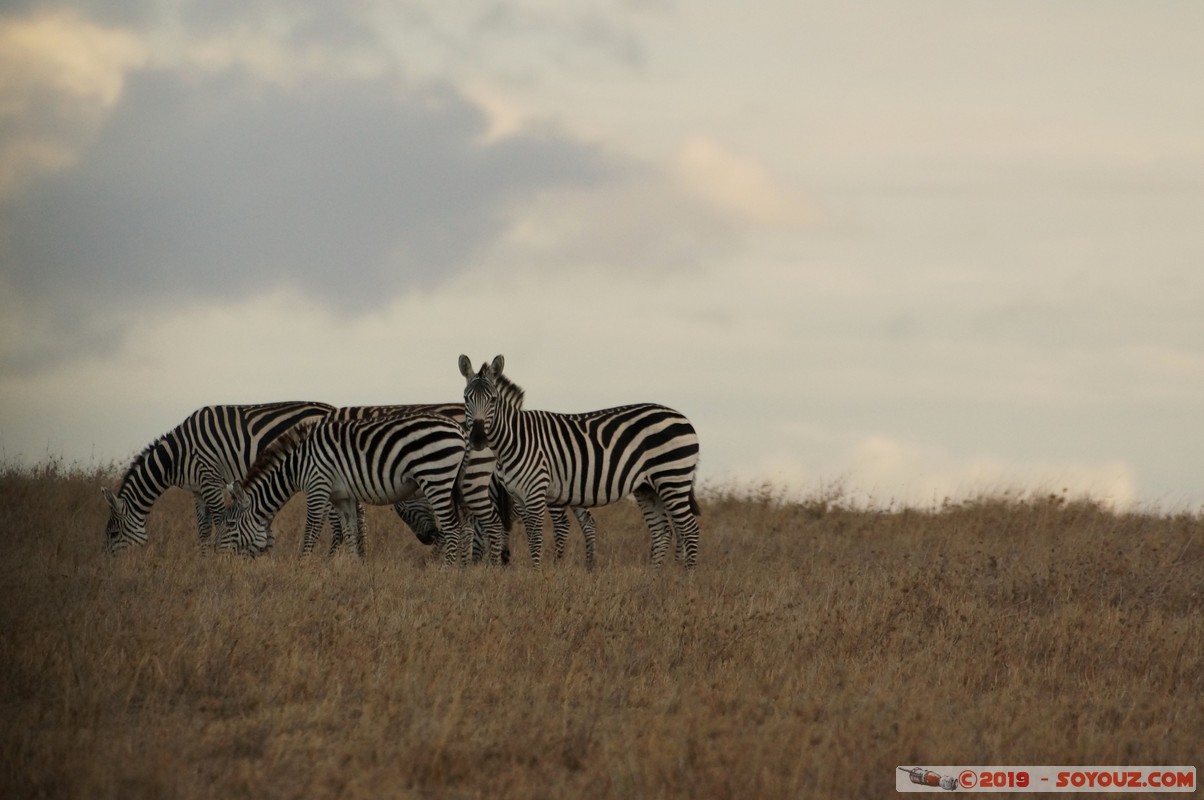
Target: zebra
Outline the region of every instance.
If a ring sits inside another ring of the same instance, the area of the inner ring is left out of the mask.
[[[700,530],[696,519],[700,512],[693,487],[699,454],[699,441],[694,427],[685,416],[665,406],[645,403],[575,414],[522,410],[524,391],[503,374],[504,358],[500,355],[474,372],[470,358],[461,354],[458,368],[467,381],[464,394],[465,422],[471,448],[488,446],[496,453],[498,477],[517,500],[527,532],[533,564],[540,565],[543,512],[548,503],[580,508],[604,505],[634,494],[651,534],[651,564],[661,567],[671,534],[676,534],[678,556],[690,570],[697,565]]]
[[[498,530],[505,522],[498,516],[493,497],[487,494],[475,478],[485,474],[493,474],[494,459],[491,451],[485,450],[466,460],[464,468],[473,478],[462,482],[475,488],[473,496],[464,498],[464,502],[470,508],[475,521],[474,554],[484,548],[481,543],[491,536],[504,535]],[[328,417],[333,420],[348,420],[371,419],[385,416],[424,413],[446,416],[459,423],[463,422],[463,405],[459,403],[434,404],[345,406],[333,410]],[[422,496],[393,503],[394,511],[413,532],[423,545],[442,544],[442,535],[428,502]],[[343,532],[336,513],[331,513],[332,539],[329,553],[334,554],[343,542]],[[273,540],[269,538],[269,550]]]
[[[445,563],[455,563],[461,558],[461,523],[453,493],[477,488],[459,486],[467,446],[463,426],[445,416],[425,413],[343,420],[323,419],[304,422],[282,435],[264,450],[240,483],[234,484],[233,523],[222,546],[248,551],[265,548],[274,515],[298,490],[306,493],[307,512],[302,554],[311,554],[329,505],[334,505],[344,531],[350,535],[359,556],[364,555],[362,502],[377,505],[394,504],[422,491],[449,545],[443,550]],[[481,483],[480,475],[468,479]]]
[[[327,403],[294,401],[246,405],[217,405],[198,408],[173,429],[151,443],[132,462],[115,493],[107,487],[100,488],[110,510],[106,526],[105,549],[113,555],[134,544],[144,545],[148,540],[145,524],[151,507],[168,488],[179,487],[193,492],[201,548],[220,537],[227,524],[226,494],[230,483],[244,476],[261,449],[282,433],[302,421],[329,416],[345,420],[419,411],[446,415],[457,421],[463,420],[463,406],[459,403],[412,405],[334,407]],[[422,498],[396,503],[394,510],[424,544],[432,544],[438,532]],[[474,457],[473,470],[492,470],[492,455],[487,453]],[[479,498],[473,498],[476,513],[485,526],[502,524],[501,520],[493,522],[481,508]],[[342,532],[332,512],[333,550],[341,543]]]
[[[167,489],[176,486],[192,492],[199,535],[203,547],[209,542],[214,529],[220,529],[225,507],[224,490],[229,480],[242,476],[261,448],[280,434],[299,423],[328,415],[334,407],[325,403],[303,402],[278,402],[252,405],[216,405],[199,408],[171,430],[154,440],[132,461],[115,493],[107,487],[100,489],[110,511],[106,525],[105,550],[113,555],[135,544],[144,545],[147,541],[146,520],[152,506]]]
[[[475,478],[461,482],[475,488],[475,493],[463,499],[475,520],[472,557],[473,562],[488,558],[490,563],[508,563],[510,554],[507,533],[510,527],[509,498],[498,480],[490,481],[488,499],[483,495],[480,483]],[[390,414],[422,412],[441,414],[463,424],[465,406],[461,403],[400,406],[358,406],[338,408],[330,415],[332,419],[364,419]],[[396,503],[393,508],[424,545],[443,546],[442,536],[428,505],[420,498]],[[595,563],[596,522],[587,509],[573,507],[572,512],[584,534],[586,566],[592,568]],[[571,525],[566,507],[551,505],[547,508],[553,524],[556,560],[562,558]],[[464,469],[476,477],[494,473],[495,457],[490,449],[486,447],[469,451]],[[336,528],[329,552],[334,553],[341,544],[341,533]],[[502,527],[500,547],[494,547],[494,537],[498,535],[498,526]]]

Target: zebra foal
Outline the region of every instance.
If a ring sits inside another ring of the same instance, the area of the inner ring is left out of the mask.
[[[605,505],[634,494],[651,534],[651,563],[658,568],[663,562],[670,538],[676,533],[678,554],[688,569],[697,565],[700,532],[694,482],[699,453],[698,437],[692,424],[681,413],[661,405],[644,403],[575,414],[523,410],[524,391],[503,374],[504,358],[500,355],[474,372],[470,358],[461,354],[458,367],[466,380],[464,403],[470,448],[489,447],[495,452],[497,476],[517,501],[527,532],[532,561],[538,567],[541,559],[543,514],[549,505],[585,508]]]
[[[420,413],[364,419],[306,421],[290,430],[266,448],[248,471],[246,477],[233,487],[234,502],[223,546],[251,552],[265,549],[272,535],[271,522],[281,507],[298,491],[306,492],[306,522],[302,553],[312,552],[329,506],[333,506],[345,534],[350,536],[361,558],[365,552],[361,503],[389,506],[420,492],[424,495],[447,542],[444,552],[445,563],[456,563],[461,559],[462,523],[454,498],[467,448],[462,427],[446,416]]]

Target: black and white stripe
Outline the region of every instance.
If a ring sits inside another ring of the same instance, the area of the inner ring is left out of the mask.
[[[500,355],[474,373],[470,359],[462,354],[458,365],[467,382],[465,390],[465,420],[471,447],[489,446],[497,457],[497,475],[520,506],[534,563],[540,564],[543,513],[548,504],[584,508],[604,505],[634,494],[650,530],[652,564],[661,566],[671,537],[675,534],[679,556],[689,568],[696,566],[699,546],[698,507],[693,490],[700,445],[694,428],[685,416],[665,406],[645,403],[576,414],[523,410],[523,390],[503,375],[504,359]]]
[[[331,405],[311,402],[280,402],[254,405],[226,405],[206,406],[195,411],[174,428],[151,443],[131,463],[116,493],[105,487],[102,492],[110,508],[106,529],[106,550],[116,553],[134,544],[145,544],[147,540],[146,519],[154,503],[169,487],[180,487],[193,493],[199,535],[203,546],[210,540],[212,530],[220,528],[224,507],[224,490],[229,482],[242,477],[261,449],[283,432],[304,421],[324,417],[334,409]]]
[[[370,419],[399,414],[426,413],[445,416],[457,422],[463,422],[463,405],[459,403],[433,404],[344,406],[336,409],[330,414],[330,419],[339,420]],[[434,516],[424,496],[396,502],[393,506],[395,512],[423,544],[428,545],[441,541],[441,536]],[[497,530],[502,524],[496,513],[483,506],[481,498],[474,496],[470,501],[476,523],[474,540],[487,537],[491,532],[498,536]],[[494,460],[491,451],[487,451],[470,464],[466,462],[465,467],[474,474],[483,471],[493,472]],[[331,513],[332,537],[329,553],[334,554],[340,547],[343,540],[343,532],[337,514]]]
[[[464,492],[463,503],[474,520],[472,561],[488,559],[490,563],[509,563],[509,514],[502,511],[504,489],[498,480],[485,480],[495,472],[495,456],[489,447],[469,451],[466,457],[461,485]],[[417,405],[356,406],[337,408],[331,415],[331,419],[368,419],[392,414],[431,413],[446,416],[462,424],[464,420],[464,405],[460,403]],[[422,543],[440,548],[444,546],[443,538],[427,503],[422,497],[395,503],[394,510]],[[547,508],[553,524],[556,559],[562,558],[570,528],[569,509],[555,504]],[[584,537],[586,566],[592,567],[595,562],[596,523],[589,511],[583,508],[572,508],[572,512],[581,528]],[[332,515],[333,535],[331,553],[335,552],[341,544],[342,535],[337,526],[337,515]]]
[[[459,403],[336,407],[320,402],[280,402],[263,404],[206,406],[195,411],[169,432],[155,440],[131,463],[116,493],[102,487],[110,512],[106,527],[106,548],[112,553],[147,541],[146,520],[153,503],[171,486],[193,491],[199,536],[203,547],[213,540],[212,531],[220,537],[226,525],[225,493],[229,484],[244,477],[260,451],[283,432],[303,421],[328,417],[339,419],[362,419],[404,413],[430,413],[444,415],[458,422],[463,421],[463,406]],[[396,513],[426,545],[433,543],[437,529],[423,497],[395,504]],[[467,500],[476,522],[477,539],[498,535],[503,521],[487,509],[487,493],[469,481],[476,494]],[[493,471],[492,452],[475,453],[465,468],[475,474]],[[332,551],[337,548],[343,536],[336,513],[330,512],[333,532]]]
[[[451,564],[460,559],[461,523],[454,496],[459,482],[466,449],[463,427],[445,416],[420,413],[364,419],[328,419],[306,422],[283,435],[260,455],[241,484],[234,485],[235,504],[231,516],[232,526],[223,545],[253,552],[264,549],[271,535],[270,524],[277,512],[297,491],[305,492],[307,509],[303,553],[311,553],[329,506],[333,506],[344,530],[351,538],[362,557],[364,550],[362,510],[359,504],[390,505],[422,492],[447,542],[444,559]]]

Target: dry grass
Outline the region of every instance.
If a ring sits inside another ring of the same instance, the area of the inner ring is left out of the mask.
[[[191,499],[175,489],[155,506],[149,546],[111,559],[100,554],[105,507],[97,488],[110,474],[83,474],[53,466],[0,474],[3,551],[0,608],[0,784],[8,797],[834,797],[893,794],[896,764],[1194,764],[1204,740],[1204,518],[1199,514],[1122,514],[1062,498],[989,498],[925,512],[848,509],[831,496],[796,505],[727,496],[703,499],[703,555],[696,573],[645,567],[648,544],[637,510],[626,504],[599,510],[599,570],[584,571],[579,532],[571,539],[570,561],[533,572],[517,540],[515,567],[441,569],[386,510],[370,509],[369,558],[297,559],[303,508],[295,498],[276,525],[281,538],[273,555],[252,561],[197,553]]]

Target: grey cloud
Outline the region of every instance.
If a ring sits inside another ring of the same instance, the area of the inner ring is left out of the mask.
[[[300,92],[267,85],[241,72],[205,75],[150,71],[130,76],[124,98],[77,168],[49,179],[0,207],[8,242],[0,251],[9,282],[21,293],[48,302],[82,300],[90,304],[171,299],[220,299],[282,283],[298,286],[342,309],[370,307],[409,287],[428,287],[469,263],[503,232],[516,203],[544,188],[585,186],[605,179],[618,165],[599,152],[549,130],[480,144],[487,123],[482,114],[449,86],[434,86],[406,94],[391,80],[309,84]]]
[[[530,53],[535,57],[547,57],[561,70],[601,56],[603,60],[637,71],[647,64],[647,49],[643,40],[621,16],[588,12],[553,13],[543,10],[523,8],[513,2],[494,2],[482,10],[468,27],[468,36],[449,33],[449,38],[460,42],[459,49],[470,54],[501,41],[509,44],[526,39],[531,41]]]
[[[318,44],[335,47],[345,47],[375,42],[376,33],[357,17],[363,4],[346,2],[342,0],[225,0],[201,0],[183,4],[179,12],[182,25],[193,35],[205,36],[233,30],[246,29],[270,30],[295,44]]]
[[[629,68],[638,70],[646,67],[648,55],[642,40],[628,27],[615,25],[606,19],[596,15],[587,17],[581,22],[578,36],[583,45],[595,47],[610,53],[615,60]]]
[[[157,15],[158,0],[73,0],[66,2],[59,0],[7,0],[0,9],[0,17],[18,17],[33,13],[62,10],[68,8],[78,11],[98,23],[113,25],[138,25],[153,21]]]

